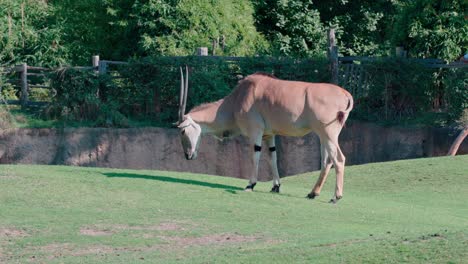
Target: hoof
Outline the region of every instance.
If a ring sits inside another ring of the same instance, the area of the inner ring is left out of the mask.
[[[274,185],[271,190],[271,192],[275,193],[279,193],[280,191],[280,185]]]
[[[342,197],[343,196],[339,196],[339,197],[332,198],[330,201],[330,203],[336,204]]]
[[[309,199],[313,199],[318,196],[319,196],[319,195],[312,192],[310,193],[305,197]]]
[[[252,183],[254,184],[249,184],[244,190],[244,191],[251,192],[252,192],[256,184],[257,183]]]

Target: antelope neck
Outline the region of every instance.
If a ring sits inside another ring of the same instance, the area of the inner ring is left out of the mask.
[[[196,123],[200,125],[202,129],[202,133],[207,134],[205,133],[216,134],[223,133],[224,131],[228,131],[232,129],[233,119],[232,121],[229,114],[223,111],[219,111],[220,105],[214,104],[207,107],[202,110],[191,112],[188,114]]]

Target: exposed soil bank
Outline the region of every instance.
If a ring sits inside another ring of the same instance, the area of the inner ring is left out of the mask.
[[[149,128],[111,129],[103,128],[69,128],[65,129],[14,129],[0,131],[0,163],[45,164],[87,166],[139,169],[148,169],[182,171],[220,175],[249,179],[251,150],[244,138],[236,138],[220,141],[210,136],[203,137],[197,160],[188,161],[184,158],[177,130],[173,129]],[[347,159],[347,165],[404,159],[445,155],[458,132],[447,129],[382,127],[372,124],[354,122],[347,124],[340,137],[341,148]],[[318,138],[311,134],[301,138],[277,137],[280,176],[285,176],[320,169],[320,148]],[[260,180],[271,180],[268,149],[264,146],[259,175]],[[468,143],[465,139],[457,154],[468,154]]]

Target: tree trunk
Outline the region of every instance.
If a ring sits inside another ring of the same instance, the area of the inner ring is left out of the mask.
[[[468,126],[463,129],[453,143],[449,150],[447,155],[450,156],[455,156],[457,152],[459,147],[468,134]]]

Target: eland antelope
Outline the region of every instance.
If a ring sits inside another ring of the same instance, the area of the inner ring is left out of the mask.
[[[200,105],[185,114],[188,89],[188,70],[186,66],[185,79],[181,68],[181,78],[179,120],[176,124],[180,131],[181,140],[186,159],[196,159],[202,134],[211,134],[220,138],[228,136],[241,135],[246,136],[252,146],[253,169],[246,191],[252,191],[257,183],[258,167],[263,140],[267,141],[271,157],[271,163],[273,174],[273,185],[272,192],[280,192],[280,179],[277,166],[277,157],[275,145],[275,135],[300,137],[314,131],[320,139],[321,147],[321,170],[319,178],[307,197],[312,199],[319,195],[333,164],[336,172],[336,186],[335,193],[330,202],[336,203],[343,196],[343,183],[345,158],[338,144],[338,137],[353,106],[353,100],[352,95],[341,87],[331,84],[280,80],[269,74],[263,73],[256,73],[248,76],[241,80],[233,91],[226,97],[215,102]]]

